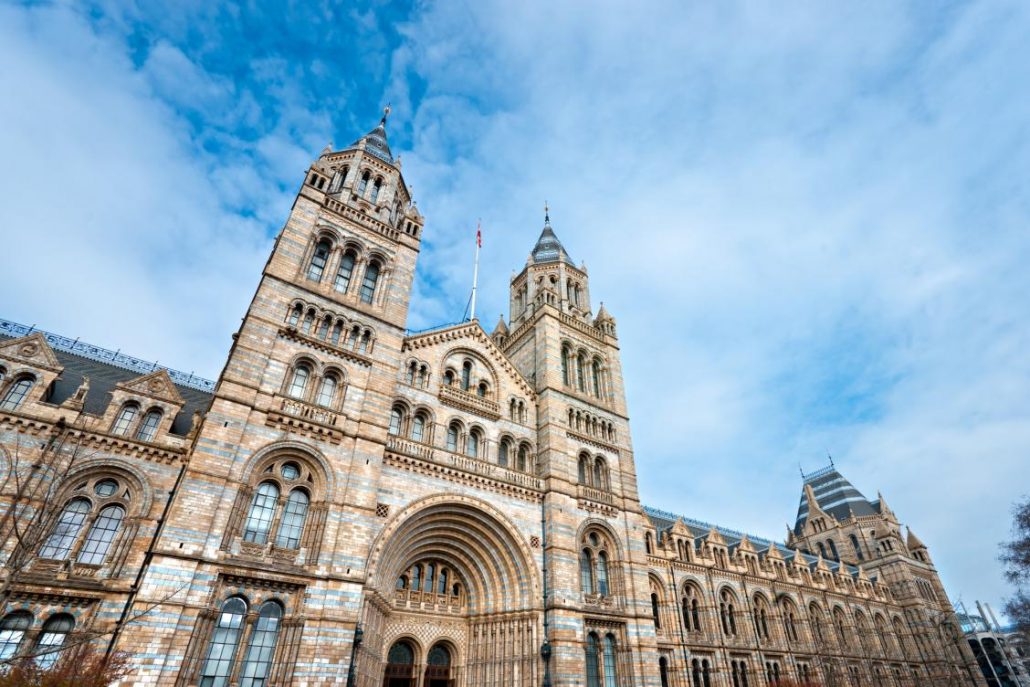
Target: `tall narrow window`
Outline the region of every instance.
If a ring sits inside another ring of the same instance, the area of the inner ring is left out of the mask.
[[[593,568],[592,555],[589,549],[583,549],[580,554],[580,566],[581,590],[583,593],[590,594],[594,592],[593,577]]]
[[[414,565],[412,573],[412,590],[419,591],[421,587],[421,581],[422,569],[421,565]]]
[[[439,574],[437,594],[446,594],[447,590],[448,582],[448,569],[442,569]]]
[[[337,387],[337,381],[334,375],[327,375],[322,381],[318,392],[317,401],[318,405],[325,407],[332,407],[335,396]]]
[[[659,667],[661,687],[670,687],[668,671],[668,664],[666,658],[662,657],[659,661]]]
[[[469,433],[466,445],[466,454],[471,457],[478,457],[479,453],[479,447],[480,439],[478,431],[473,431]]]
[[[402,411],[398,408],[392,408],[390,417],[389,434],[396,436],[400,434],[402,419]]]
[[[409,365],[406,371],[406,382],[410,385],[415,385],[415,380],[417,365],[413,360]]]
[[[369,262],[366,267],[361,288],[361,300],[365,303],[372,304],[380,271],[380,265],[376,262]]]
[[[651,593],[650,598],[651,602],[652,618],[656,629],[661,629],[660,611],[658,595],[655,593]]]
[[[136,434],[136,438],[142,441],[152,441],[155,436],[162,417],[162,411],[155,409],[151,409],[145,415]]]
[[[282,608],[275,601],[267,601],[262,606],[249,643],[240,674],[240,687],[265,687],[276,646],[282,617]]]
[[[507,467],[509,462],[509,452],[510,442],[506,439],[503,438],[498,448],[498,464],[503,467]]]
[[[457,452],[458,442],[458,428],[456,424],[453,424],[448,427],[446,440],[447,442],[447,449],[453,452]]]
[[[310,262],[307,273],[307,277],[315,282],[321,281],[331,248],[330,243],[326,240],[322,240],[317,243]]]
[[[372,190],[369,198],[372,203],[376,203],[382,186],[382,178],[377,178],[372,186]]]
[[[854,534],[850,534],[850,539],[857,558],[860,561],[864,560],[864,557],[858,539]]]
[[[247,606],[244,600],[238,597],[232,597],[223,604],[211,640],[208,652],[201,673],[200,687],[227,687],[240,637],[242,624],[247,611]]]
[[[601,385],[600,378],[601,380],[600,366],[599,362],[595,361],[592,364],[592,372],[593,394],[596,398],[601,398]]]
[[[351,281],[356,260],[355,254],[348,250],[342,257],[335,281],[334,287],[338,292],[345,293],[347,292]]]
[[[600,654],[599,639],[595,633],[589,633],[588,638],[587,645],[585,650],[586,676],[587,687],[601,687],[599,675],[599,652]]]
[[[243,540],[263,544],[267,542],[279,495],[279,488],[273,482],[263,482],[254,496],[245,526]]]
[[[472,363],[469,361],[465,361],[462,366],[461,379],[461,386],[462,390],[468,391],[471,383],[471,379]]]
[[[433,589],[435,570],[436,569],[435,564],[429,563],[426,568],[426,572],[424,584],[424,588],[427,592],[432,593]]]
[[[586,391],[585,382],[585,371],[586,363],[585,356],[581,353],[577,358],[576,370],[577,380],[577,387],[579,391],[584,392]]]
[[[578,462],[578,480],[580,484],[587,485],[589,484],[590,475],[589,460],[587,456],[581,455]]]
[[[119,531],[125,515],[125,509],[118,505],[110,505],[102,509],[90,528],[83,545],[78,554],[78,562],[89,565],[101,565],[104,561],[109,550]]]
[[[330,338],[330,342],[334,345],[338,345],[340,342],[342,331],[343,326],[341,322],[337,322],[334,326],[331,333]]]
[[[27,396],[35,381],[34,377],[27,376],[19,379],[10,386],[0,403],[0,410],[13,410],[17,409]]]
[[[301,489],[294,489],[290,494],[286,503],[276,539],[276,545],[284,548],[295,549],[299,547],[310,500],[306,492]]]
[[[605,489],[608,487],[607,482],[607,470],[603,460],[597,459],[594,464],[594,486],[599,489]]]
[[[314,310],[309,310],[305,316],[302,323],[301,329],[302,333],[306,334],[310,334],[314,321]]]
[[[834,540],[830,539],[831,540],[826,540],[833,559],[835,562],[840,560],[837,548],[835,544]]]
[[[302,306],[298,303],[290,312],[288,319],[288,324],[292,326],[297,326],[300,320],[303,310]]]
[[[425,430],[425,419],[423,415],[417,413],[413,420],[411,434],[412,440],[420,442],[424,440]]]
[[[563,345],[561,352],[561,368],[563,384],[568,387],[571,383],[569,372],[569,349]]]
[[[62,512],[53,530],[40,551],[40,557],[47,559],[53,559],[62,560],[67,558],[91,508],[90,502],[81,497],[70,502]]]
[[[0,660],[10,659],[16,655],[20,645],[24,638],[26,632],[32,624],[33,618],[28,611],[16,611],[6,615],[0,623]]]
[[[118,415],[112,428],[112,433],[121,436],[127,435],[138,414],[139,410],[138,406],[133,403],[130,403],[123,406]]]
[[[370,178],[370,173],[366,170],[362,175],[359,182],[357,190],[357,195],[364,196],[369,184]]]
[[[308,381],[310,376],[310,369],[305,365],[301,364],[295,368],[289,389],[289,395],[295,398],[303,399],[306,394]]]
[[[517,463],[517,471],[526,472],[528,460],[528,449],[525,445],[521,445],[518,450]]]
[[[606,551],[599,551],[597,559],[597,592],[602,596],[609,596],[609,581],[608,558]]]
[[[33,652],[36,657],[36,664],[46,670],[55,664],[60,655],[60,648],[64,643],[68,635],[74,627],[74,618],[70,615],[61,613],[54,615],[46,621],[38,638]]]
[[[331,317],[327,315],[322,319],[317,332],[317,338],[325,340],[328,333],[331,322]]]
[[[616,654],[617,647],[615,637],[611,634],[605,635],[604,650],[604,667],[605,687],[617,687],[618,685]]]

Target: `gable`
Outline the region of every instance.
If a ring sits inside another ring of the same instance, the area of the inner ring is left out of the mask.
[[[41,333],[37,332],[23,337],[0,342],[0,357],[32,367],[45,369],[56,372],[60,370],[62,366],[46,339]]]
[[[182,405],[184,401],[166,370],[160,369],[155,372],[120,383],[115,388],[131,393],[165,401],[174,405]]]

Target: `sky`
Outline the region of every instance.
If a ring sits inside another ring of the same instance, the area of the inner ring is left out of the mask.
[[[870,499],[878,494],[928,544],[952,599],[983,599],[998,608],[1008,592],[997,560],[998,544],[1009,536],[1013,502],[1030,492],[1030,187],[1030,4],[1023,2],[685,2],[535,1],[215,3],[215,1],[0,3],[0,243],[4,248],[0,316],[215,378],[307,167],[329,141],[342,148],[373,127],[390,102],[389,138],[427,223],[408,326],[413,330],[460,319],[468,299],[475,223],[483,225],[480,314],[489,329],[507,306],[507,279],[523,264],[542,227],[544,201],[566,250],[590,271],[591,295],[617,318],[641,496],[646,504],[780,540],[797,512],[802,470],[823,468],[828,458]]]

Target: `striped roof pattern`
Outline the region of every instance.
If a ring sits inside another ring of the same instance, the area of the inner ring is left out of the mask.
[[[871,502],[832,465],[805,476],[804,484],[811,486],[819,507],[837,519],[842,520],[852,516],[859,516],[875,515],[879,513],[879,502]],[[803,490],[800,499],[794,533],[800,534],[808,517],[808,501]]]

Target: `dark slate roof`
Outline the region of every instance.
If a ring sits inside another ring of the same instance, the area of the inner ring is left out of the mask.
[[[879,511],[879,502],[871,502],[832,466],[827,467],[805,476],[804,483],[811,486],[820,508],[840,521],[853,515],[858,516],[876,515]],[[794,532],[799,535],[808,517],[808,502],[803,490],[800,501]]]
[[[83,411],[97,415],[104,413],[111,399],[111,393],[118,384],[131,381],[156,370],[166,368],[74,340],[0,320],[0,340],[18,338],[32,332],[42,332],[64,369],[53,385],[48,402],[58,405],[70,398],[80,386],[84,375],[89,376],[90,384]],[[198,410],[207,411],[213,395],[214,382],[172,370],[168,371],[184,403],[183,408],[173,420],[171,432],[185,437],[191,427],[193,413]],[[110,362],[95,359],[99,357],[108,358]]]
[[[384,115],[378,126],[347,148],[348,150],[357,149],[361,149],[391,164],[395,162],[388,144],[385,128],[386,115]],[[363,140],[364,146],[360,148]]]
[[[531,254],[534,263],[541,263],[561,261],[572,263],[571,259],[547,220],[539,238]]]
[[[731,552],[737,548],[746,535],[758,553],[768,552],[771,547],[776,547],[787,561],[793,560],[800,565],[807,565],[813,571],[818,562],[817,556],[792,549],[783,544],[728,528],[643,505],[643,511],[657,531],[661,533],[672,528],[677,519],[682,519],[690,534],[699,542],[704,540],[713,528],[725,539],[728,548]],[[854,577],[858,575],[858,567],[828,559],[823,560],[831,571],[836,572],[842,568]],[[875,580],[876,576],[870,576],[870,580]]]

